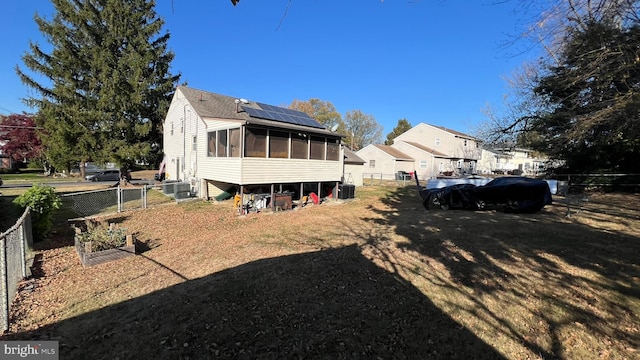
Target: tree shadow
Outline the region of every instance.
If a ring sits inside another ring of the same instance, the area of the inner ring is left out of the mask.
[[[60,358],[69,359],[105,358],[136,359],[225,359],[286,359],[290,358],[319,359],[359,359],[380,358],[391,359],[467,358],[502,359],[502,355],[445,314],[408,281],[377,266],[363,256],[360,247],[354,245],[313,252],[260,260],[180,284],[29,332],[8,335],[6,339],[60,340]]]
[[[640,287],[637,282],[639,270],[636,257],[640,250],[638,238],[625,233],[602,230],[569,220],[565,217],[562,205],[550,206],[535,214],[507,214],[495,211],[438,210],[426,212],[415,188],[399,188],[384,200],[385,208],[372,208],[376,216],[364,220],[395,231],[388,236],[369,237],[372,248],[399,272],[418,272],[413,268],[430,268],[436,270],[424,276],[424,281],[451,293],[456,293],[467,302],[471,302],[479,314],[489,319],[477,321],[494,324],[494,329],[524,346],[544,358],[563,358],[566,348],[562,343],[568,326],[583,326],[594,338],[615,339],[622,344],[621,350],[639,348],[640,341],[632,326],[618,326],[614,319],[631,319],[629,323],[633,324],[633,306],[620,297],[640,298]],[[544,323],[544,333],[551,337],[550,344],[535,339],[516,325],[510,315],[490,308],[486,302],[487,298],[504,300],[506,306],[520,307],[535,320]],[[389,243],[395,243],[400,254],[411,254],[411,260],[390,258]],[[463,306],[452,302],[449,306],[460,311],[466,311]],[[353,229],[354,235],[362,233],[362,229]],[[398,236],[403,237],[403,242],[391,239]],[[633,216],[626,215],[624,221],[631,220]]]

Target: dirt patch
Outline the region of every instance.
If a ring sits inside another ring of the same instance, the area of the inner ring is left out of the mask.
[[[568,218],[561,198],[538,214],[526,215],[463,211],[425,211],[414,188],[359,187],[355,201],[313,205],[294,211],[237,216],[230,202],[214,203],[202,202],[172,203],[136,212],[122,213],[110,219],[133,232],[140,243],[138,256],[88,268],[82,267],[69,237],[61,236],[41,244],[38,277],[23,282],[12,312],[11,333],[4,339],[60,340],[62,358],[88,358],[97,353],[122,358],[350,358],[584,358],[635,358],[640,344],[640,282],[637,255],[640,248],[640,213],[633,204],[639,203],[638,195],[594,195],[579,204]]]

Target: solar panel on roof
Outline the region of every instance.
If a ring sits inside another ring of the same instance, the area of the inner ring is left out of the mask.
[[[292,124],[324,129],[324,126],[319,123],[314,119],[303,112],[270,105],[267,104],[257,103],[261,109],[257,109],[249,107],[242,106],[242,109],[250,115],[248,116],[264,119],[278,121]]]

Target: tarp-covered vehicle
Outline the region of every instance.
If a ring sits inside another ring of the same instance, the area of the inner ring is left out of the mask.
[[[499,177],[482,186],[478,186],[471,184],[458,184],[436,189],[423,189],[419,187],[424,206],[427,210],[437,208],[445,210],[450,209],[461,209],[480,210],[491,207],[502,206],[505,212],[532,213],[541,210],[544,206],[552,203],[552,197],[547,181],[522,177]]]

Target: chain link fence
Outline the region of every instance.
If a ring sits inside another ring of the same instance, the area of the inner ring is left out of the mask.
[[[147,207],[147,193],[150,187],[148,186],[137,188],[123,188],[121,187],[81,192],[61,195],[63,206],[77,215],[77,217],[87,217],[100,214],[121,212],[126,210],[130,210]]]
[[[394,174],[374,173],[363,173],[363,186],[383,185],[403,187],[412,185],[416,184],[411,173],[402,171]]]
[[[0,294],[2,298],[1,302],[0,317],[0,325],[2,328],[2,332],[7,331],[9,327],[9,317],[11,305],[16,294],[19,282],[30,275],[30,270],[27,263],[32,256],[32,247],[33,241],[31,229],[31,215],[28,207],[16,223],[16,224],[0,235]]]

